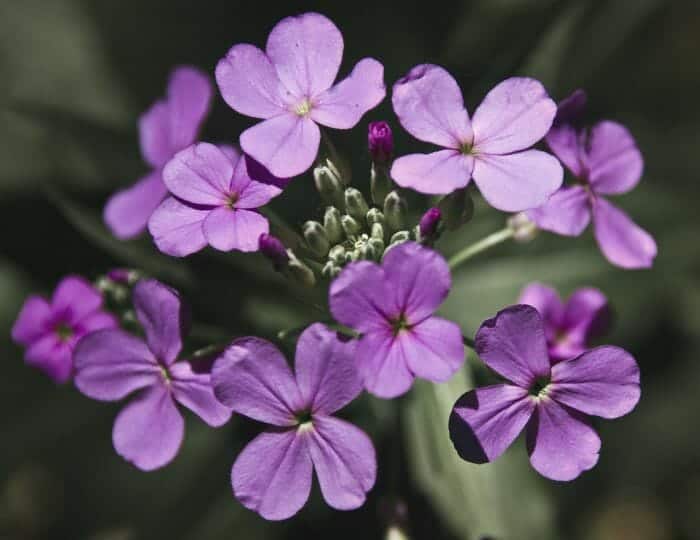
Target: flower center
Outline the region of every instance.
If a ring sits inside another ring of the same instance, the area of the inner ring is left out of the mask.
[[[305,98],[299,103],[295,106],[294,111],[296,115],[303,117],[309,114],[312,108],[311,104],[309,100]]]
[[[171,382],[171,378],[169,373],[166,367],[161,365],[159,366],[161,374],[161,375],[168,386]]]
[[[402,331],[411,329],[411,326],[406,317],[404,313],[402,313],[396,318],[391,320],[391,325],[395,336],[399,334]]]
[[[228,194],[226,201],[226,207],[233,209],[235,208],[235,205],[239,199],[239,194],[235,192],[231,192],[233,193]]]
[[[69,340],[73,335],[73,329],[65,323],[60,323],[55,327],[55,331],[59,339],[64,342]]]
[[[550,383],[549,377],[538,377],[532,384],[529,389],[530,395],[537,397],[541,397],[545,396],[548,392],[548,387]]]
[[[464,155],[474,155],[474,149],[473,142],[469,142],[465,141],[460,146],[460,152]]]
[[[305,430],[313,428],[313,417],[311,411],[307,410],[301,411],[296,413],[296,419],[298,423],[298,429],[302,429]]]

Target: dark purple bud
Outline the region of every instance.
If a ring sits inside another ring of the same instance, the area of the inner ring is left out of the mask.
[[[422,239],[430,239],[435,237],[437,232],[438,226],[442,218],[442,214],[439,208],[434,207],[427,210],[421,218],[419,224],[420,235]]]
[[[279,238],[272,235],[263,233],[259,238],[259,249],[267,258],[271,260],[276,270],[280,270],[287,265],[289,258],[284,245]]]
[[[372,159],[376,163],[388,163],[393,153],[393,138],[392,131],[388,123],[383,121],[369,123],[368,130],[368,146]]]
[[[586,92],[582,89],[577,89],[571,94],[559,103],[557,113],[554,122],[555,125],[568,124],[578,125],[581,121],[586,108],[587,100]]]
[[[129,284],[130,282],[131,271],[127,269],[121,268],[116,268],[108,271],[107,276],[110,280],[116,283]]]

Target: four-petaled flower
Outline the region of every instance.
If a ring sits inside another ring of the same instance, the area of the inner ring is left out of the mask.
[[[650,267],[657,253],[657,247],[653,238],[631,220],[627,214],[609,202],[603,195],[623,194],[634,188],[640,180],[643,168],[643,159],[633,137],[625,127],[614,121],[601,121],[589,129],[577,127],[587,99],[585,93],[579,89],[561,103],[553,126],[546,138],[549,147],[576,179],[578,185],[563,187],[542,206],[528,213],[541,229],[567,236],[578,236],[585,230],[592,218],[596,240],[604,256],[613,264],[622,268],[633,269]]]
[[[411,387],[414,377],[418,376],[432,381],[443,382],[449,379],[462,364],[465,356],[461,332],[457,324],[435,316],[434,313],[447,296],[451,286],[451,277],[446,261],[438,253],[413,242],[405,242],[386,252],[381,265],[368,261],[359,261],[347,265],[330,286],[330,310],[336,320],[362,333],[357,345],[356,363],[366,389],[379,397],[390,398],[403,394]]]
[[[500,83],[489,92],[470,119],[458,84],[447,71],[437,65],[423,64],[415,67],[394,85],[392,100],[394,109],[402,126],[417,139],[438,145],[445,149],[429,154],[414,154],[395,159],[390,174],[399,185],[427,194],[448,194],[467,185],[472,177],[488,204],[500,210],[515,212],[541,206],[560,186],[563,179],[563,168],[551,154],[528,148],[546,135],[556,114],[556,106],[538,81],[527,78],[510,78]]]
[[[281,192],[280,188],[268,182],[273,178],[261,166],[230,147],[223,146],[219,147],[208,143],[197,143],[180,152],[168,163],[163,172],[163,179],[172,196],[167,198],[156,210],[149,221],[149,230],[158,248],[166,254],[182,257],[203,249],[207,244],[218,250],[225,251],[237,250],[249,252],[258,250],[258,240],[261,234],[269,232],[268,220],[254,210],[267,203]]]
[[[575,357],[587,350],[589,341],[605,332],[610,322],[610,311],[606,297],[600,290],[590,287],[581,288],[574,291],[565,304],[554,289],[539,283],[532,283],[522,290],[518,303],[530,305],[537,309],[543,320],[550,359],[554,362]]]
[[[316,13],[308,13],[298,16],[285,18],[274,27],[268,38],[265,52],[250,44],[236,44],[216,66],[216,78],[221,94],[228,105],[239,113],[265,120],[243,132],[240,138],[241,148],[278,177],[286,178],[298,175],[310,168],[318,152],[320,140],[320,130],[317,124],[337,129],[349,129],[356,125],[366,112],[380,103],[386,93],[383,78],[383,66],[374,59],[366,58],[359,62],[348,77],[337,84],[333,85],[340,66],[344,46],[341,32],[328,18]]]
[[[25,358],[27,364],[39,368],[56,382],[63,383],[69,379],[73,370],[73,352],[80,339],[91,332],[106,328],[113,328],[118,325],[115,317],[101,309],[103,301],[101,293],[84,279],[77,276],[66,276],[57,286],[50,301],[40,296],[30,296],[25,302],[12,329],[11,335],[14,341],[26,347]]]
[[[179,151],[190,145],[196,140],[200,126],[209,109],[212,96],[212,88],[208,77],[197,69],[190,67],[179,67],[173,71],[168,84],[167,97],[156,102],[139,120],[141,152],[147,163],[154,169],[131,187],[115,193],[109,200],[104,210],[104,220],[114,235],[121,239],[132,238],[144,231],[151,215],[168,193],[162,179],[162,170],[166,163]]]
[[[220,401],[239,413],[270,425],[269,429],[258,436],[246,446],[233,465],[231,476],[234,495],[243,505],[270,520],[286,519],[297,513],[308,499],[312,481],[312,470],[315,469],[324,499],[333,508],[347,510],[361,507],[376,478],[376,460],[374,448],[368,436],[355,426],[331,415],[352,401],[363,390],[353,362],[353,343],[344,342],[322,324],[318,323],[307,328],[298,339],[294,375],[281,352],[272,343],[256,338],[245,338],[234,341],[215,363],[212,374],[215,394]]]
[[[117,416],[113,431],[113,442],[116,452],[141,470],[150,471],[166,465],[175,457],[183,440],[184,430],[184,419],[176,406],[176,402],[190,409],[212,427],[220,426],[227,422],[231,411],[215,399],[210,382],[210,374],[187,361],[175,361],[182,348],[182,333],[188,319],[177,292],[154,280],[142,280],[134,287],[133,298],[136,315],[145,332],[145,341],[121,330],[111,329],[94,332],[82,339],[75,350],[75,385],[84,394],[94,399],[105,401],[117,401],[136,391],[141,391]]]
[[[638,367],[633,357],[622,349],[612,346],[597,347],[578,356],[552,365],[548,356],[543,321],[533,306],[515,305],[500,311],[495,318],[485,321],[476,336],[476,352],[487,365],[510,382],[467,391],[455,404],[449,422],[450,436],[457,451],[463,459],[476,463],[490,462],[498,458],[525,428],[530,463],[542,476],[559,481],[571,480],[597,464],[601,441],[588,421],[586,414],[611,419],[625,415],[635,407],[640,397],[640,379]]]

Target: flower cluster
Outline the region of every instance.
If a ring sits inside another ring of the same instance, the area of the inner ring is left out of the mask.
[[[530,460],[536,471],[553,480],[572,480],[595,465],[602,443],[586,417],[616,418],[632,411],[640,397],[639,371],[633,356],[617,346],[591,346],[610,324],[610,309],[604,293],[590,286],[575,291],[564,304],[555,290],[540,283],[528,284],[517,303],[482,324],[473,342],[459,325],[436,314],[451,290],[451,271],[483,250],[506,240],[529,241],[535,228],[577,237],[592,218],[596,237],[606,258],[621,268],[649,267],[657,251],[653,239],[602,196],[631,190],[640,180],[643,159],[627,129],[614,122],[600,122],[589,130],[580,126],[584,95],[579,91],[557,106],[540,82],[526,77],[508,78],[489,91],[470,119],[458,82],[442,66],[418,64],[392,86],[391,101],[400,126],[417,139],[441,148],[435,152],[397,157],[391,126],[385,121],[369,122],[367,139],[370,161],[368,197],[351,184],[349,170],[322,128],[350,129],[385,98],[384,67],[375,58],[360,59],[348,76],[335,83],[343,55],[343,38],[337,27],[323,15],[310,13],[281,20],[270,33],[264,50],[249,44],[235,44],[216,65],[215,78],[222,99],[237,113],[260,120],[240,134],[238,146],[195,141],[213,96],[207,77],[194,68],[180,67],[171,76],[166,99],[156,102],[139,121],[142,153],[153,170],[136,185],[111,197],[105,209],[105,222],[117,238],[131,238],[147,228],[160,252],[180,258],[210,247],[220,251],[260,252],[293,284],[320,288],[329,298],[324,320],[300,330],[292,369],[276,344],[250,335],[185,355],[189,315],[177,291],[136,271],[113,270],[92,285],[77,276],[61,281],[50,302],[34,295],[25,302],[12,331],[13,340],[26,347],[26,361],[63,383],[73,376],[75,387],[89,398],[110,402],[134,396],[116,418],[112,436],[116,453],[146,472],[173,461],[184,438],[184,420],[177,405],[190,409],[210,427],[224,426],[234,412],[268,425],[236,458],[231,473],[233,495],[246,507],[273,521],[295,515],[309,498],[314,470],[324,499],[331,507],[345,511],[363,505],[377,478],[377,460],[371,439],[360,428],[334,415],[366,391],[377,398],[392,399],[409,392],[416,377],[441,384],[465,366],[465,346],[473,348],[481,361],[505,382],[467,391],[455,404],[446,430],[461,458],[477,464],[496,460],[525,429]],[[302,224],[300,234],[278,238],[263,206],[282,193],[291,179],[310,170],[323,210]],[[445,259],[434,247],[441,237],[462,227],[474,213],[469,187],[472,180],[487,203],[499,211],[514,212],[503,229]],[[408,206],[405,190],[442,197],[417,210]],[[575,185],[563,186],[564,164],[575,178]],[[544,139],[554,155],[535,146]]]

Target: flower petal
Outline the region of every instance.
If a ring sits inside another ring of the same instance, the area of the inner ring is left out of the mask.
[[[590,222],[591,214],[588,195],[583,187],[579,186],[561,187],[542,206],[528,211],[528,215],[537,225],[541,229],[567,236],[578,236],[583,232]]]
[[[75,326],[74,331],[76,335],[82,336],[91,332],[103,329],[116,328],[119,326],[118,319],[113,314],[100,311],[97,311],[85,317]]]
[[[374,447],[369,437],[361,430],[348,422],[332,417],[321,416],[313,419],[313,429],[308,433],[309,441],[309,450],[324,499],[333,508],[340,510],[348,510],[359,508],[365,502],[366,494],[375,484],[377,464]]]
[[[25,346],[30,344],[45,334],[49,329],[51,310],[48,302],[43,297],[34,295],[27,298],[11,330],[12,339],[16,342]]]
[[[451,278],[449,268],[446,261],[438,252],[422,246],[415,242],[404,242],[388,251],[384,256],[382,263],[386,282],[390,284],[390,315],[394,316],[403,315],[409,325],[417,324],[434,313],[446,298],[451,287]]]
[[[265,217],[256,212],[240,209],[233,209],[226,207],[220,207],[211,211],[203,223],[203,232],[209,244],[217,250],[224,251],[237,250],[247,252],[258,251],[258,240],[261,234],[269,232],[269,223]]]
[[[601,444],[600,438],[584,416],[559,404],[548,396],[539,399],[535,412],[526,428],[528,452],[532,466],[541,474],[550,479],[560,481],[569,481],[578,477],[581,473],[594,467],[598,461]]]
[[[151,215],[167,195],[167,189],[163,182],[160,170],[154,170],[133,185],[112,195],[104,208],[103,219],[114,236],[120,239],[129,239],[137,236],[144,231]]]
[[[260,434],[244,448],[237,458],[232,468],[231,479],[234,495],[244,507],[259,513],[263,518],[270,520],[282,520],[291,517],[301,509],[307,500],[310,492],[312,480],[312,463],[308,448],[306,437],[298,435],[295,429],[279,431],[270,431]]]
[[[455,448],[462,459],[474,463],[484,463],[493,461],[502,455],[517,437],[528,422],[535,408],[533,399],[529,397],[527,391],[512,385],[496,385],[471,390],[458,399],[453,408],[449,422],[450,437]]]
[[[585,343],[591,338],[599,335],[606,330],[610,320],[610,311],[606,296],[599,290],[592,287],[584,287],[576,290],[567,301],[564,313],[563,326],[570,336],[575,336],[579,342]]]
[[[310,98],[327,89],[331,86],[336,77],[341,63],[344,44],[342,36],[338,28],[326,17],[317,13],[306,13],[301,15],[283,18],[272,30],[266,43],[266,52],[275,68],[280,79],[284,85],[296,98]]]
[[[563,179],[563,169],[558,160],[550,154],[537,150],[528,150],[521,152],[501,156],[481,153],[475,160],[473,178],[483,196],[491,206],[502,211],[517,212],[539,207],[547,201],[561,186]]]
[[[143,341],[119,329],[106,329],[91,333],[80,340],[74,352],[75,376],[75,385],[82,393],[91,398],[106,401],[114,401],[122,399],[135,390],[161,382],[163,377],[161,370],[154,356]]]
[[[238,196],[235,205],[236,208],[249,209],[254,209],[266,204],[273,198],[280,194],[283,190],[276,183],[276,179],[260,165],[255,163],[249,156],[244,156],[235,162],[235,166],[230,185],[230,191]],[[267,173],[264,177],[265,183],[261,180],[261,171]],[[251,165],[253,169],[252,174],[258,176],[255,180],[249,171]]]
[[[246,44],[237,44],[230,49],[225,57],[218,62],[216,67],[215,76],[221,95],[227,104],[238,113],[256,118],[266,119],[278,115],[287,110],[288,103],[285,99],[291,100],[278,77],[276,72],[269,59],[264,52],[252,45]]]
[[[537,309],[543,320],[548,339],[555,336],[549,336],[549,331],[560,327],[563,321],[564,315],[564,306],[556,290],[540,283],[535,282],[526,286],[522,291],[519,298],[518,303],[529,305]]]
[[[197,137],[202,122],[208,112],[213,96],[212,86],[209,77],[198,69],[188,66],[181,66],[173,71],[168,86],[169,133],[170,139],[171,155],[193,143]]]
[[[296,378],[303,401],[311,406],[311,411],[316,414],[331,414],[347,405],[360,394],[363,388],[355,363],[355,341],[341,341],[336,331],[331,330],[321,323],[316,323],[304,330],[297,342],[295,361],[295,370]]]
[[[160,168],[172,157],[173,153],[170,137],[170,129],[169,120],[170,112],[166,100],[158,100],[149,109],[140,116],[139,121],[139,131],[141,152],[146,162],[155,168]]]
[[[54,314],[61,314],[69,323],[76,323],[99,309],[102,304],[102,294],[86,280],[79,276],[67,276],[58,284],[53,294],[51,302],[51,309]]]
[[[309,118],[303,118],[291,113],[281,115],[262,122],[248,129],[241,134],[240,141],[243,150],[266,168],[275,176],[282,178],[286,178],[299,175],[309,169],[317,155],[320,141],[320,131],[317,125]]]
[[[565,123],[558,125],[555,123],[547,134],[546,139],[547,145],[554,154],[562,163],[575,177],[580,178],[584,177],[585,145],[585,133],[578,130],[573,126]]]
[[[629,269],[650,268],[657,253],[656,241],[648,233],[633,222],[623,211],[611,204],[600,196],[595,201],[593,207],[593,216],[595,237],[604,256],[613,264],[620,267]]]
[[[635,360],[628,352],[616,346],[601,346],[588,351],[575,358],[558,363],[552,369],[552,382],[548,389],[548,394],[550,398],[584,413],[610,419],[622,416],[630,412],[637,404],[641,395],[639,369]]]
[[[367,391],[378,397],[388,399],[396,397],[403,394],[409,390],[413,384],[414,376],[407,365],[403,349],[396,341],[391,330],[387,329],[382,331],[374,331],[364,334],[358,341],[356,352],[356,360],[359,374]]]
[[[172,393],[175,400],[195,413],[210,426],[217,427],[224,425],[231,417],[231,410],[222,404],[215,398],[211,381],[211,375],[208,371],[204,372],[195,371],[192,364],[188,361],[180,361],[172,364],[169,369]]]
[[[169,191],[177,197],[192,204],[217,206],[226,203],[230,190],[230,185],[234,168],[230,158],[215,145],[207,143],[197,143],[177,153],[173,159],[168,162],[163,171],[163,180]]]
[[[32,343],[25,352],[25,360],[28,365],[38,368],[49,376],[55,383],[64,383],[69,380],[72,372],[73,364],[72,358],[73,352],[71,345],[69,341],[63,341],[53,332],[45,335]]]
[[[160,251],[166,254],[177,257],[184,257],[202,249],[208,244],[201,227],[210,210],[201,210],[185,204],[173,197],[167,197],[153,213],[148,223],[149,232],[153,237],[154,242]]]
[[[148,347],[160,363],[168,365],[174,361],[182,348],[182,336],[189,322],[189,316],[187,308],[181,301],[179,294],[174,290],[159,282],[154,279],[142,279],[134,286],[132,298],[137,317],[144,330]]]
[[[386,90],[383,79],[384,69],[383,65],[373,58],[365,58],[358,62],[349,76],[314,98],[311,113],[312,119],[322,125],[338,129],[349,129],[355,126],[366,112],[375,107],[383,100],[386,94]]]
[[[464,155],[454,150],[442,150],[428,154],[412,154],[400,157],[393,162],[390,173],[391,177],[399,186],[412,189],[421,193],[430,194],[448,194],[467,185],[471,179],[475,161],[472,156]]]
[[[619,194],[627,192],[637,185],[641,177],[643,169],[643,159],[634,139],[628,130],[620,124],[612,121],[602,121],[591,128],[588,143],[588,151],[586,159],[589,181],[596,193],[605,194]]]
[[[184,419],[177,409],[170,393],[164,384],[158,384],[148,388],[122,409],[115,421],[113,432],[113,442],[116,452],[127,461],[144,471],[151,471],[164,466],[174,459],[181,445],[184,434]]]
[[[416,376],[436,382],[446,382],[463,365],[465,354],[461,331],[458,325],[450,321],[437,317],[429,317],[409,330],[399,333],[396,339],[401,344],[406,362],[409,368]]]
[[[411,69],[407,75],[397,81],[393,87],[392,104],[402,126],[417,139],[447,148],[458,149],[465,143],[471,144],[473,138],[472,127],[463,100],[462,93],[455,79],[442,67],[429,64],[422,64]]]
[[[334,318],[341,323],[362,332],[388,328],[387,320],[392,314],[391,290],[383,269],[378,264],[367,261],[359,261],[348,264],[331,284],[329,292],[329,308]]]
[[[490,91],[475,111],[472,122],[474,133],[474,148],[480,152],[495,154],[506,154],[526,149],[544,137],[550,129],[558,108],[540,82],[531,78],[513,77],[501,82]]]
[[[515,305],[498,312],[494,318],[484,321],[476,335],[475,349],[480,358],[494,371],[522,388],[528,389],[538,377],[546,377],[551,373],[542,318],[536,309],[527,305]]]
[[[296,424],[295,413],[303,409],[303,401],[292,373],[282,353],[270,342],[256,338],[242,338],[234,341],[215,362],[212,372],[212,381],[216,398],[234,411],[259,421],[279,426],[291,426]]]

